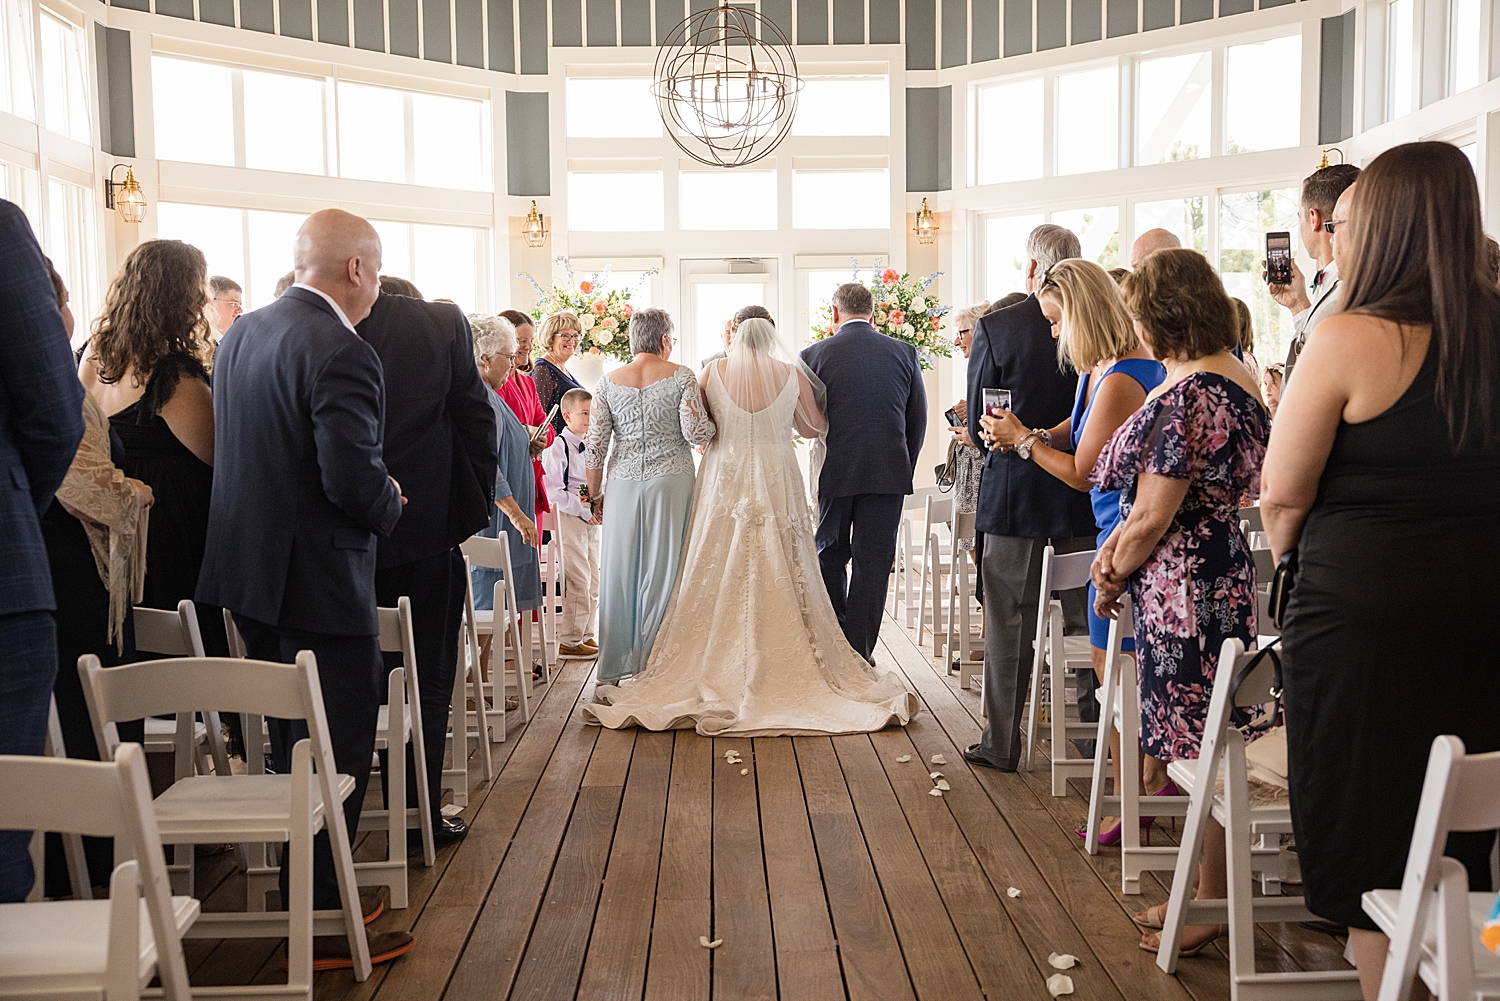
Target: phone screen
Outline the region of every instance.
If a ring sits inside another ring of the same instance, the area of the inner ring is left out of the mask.
[[[951,408],[945,411],[945,416],[949,424],[953,426],[962,426],[965,422],[958,417],[955,409]]]
[[[1292,280],[1292,254],[1290,232],[1271,232],[1266,234],[1266,270],[1268,284],[1289,285]]]
[[[983,398],[984,410],[986,414],[992,415],[1002,410],[1007,411],[1011,410],[1011,391],[1007,389],[997,389],[985,388],[983,392]]]

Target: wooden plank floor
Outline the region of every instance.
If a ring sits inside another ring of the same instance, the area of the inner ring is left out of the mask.
[[[980,732],[977,691],[965,692],[889,617],[876,658],[882,668],[902,670],[924,702],[910,726],[858,736],[742,739],[599,729],[581,724],[576,706],[592,697],[591,662],[569,662],[538,694],[531,720],[494,749],[497,778],[485,786],[471,761],[470,836],[411,875],[411,907],[380,916],[372,928],[410,930],[418,940],[413,952],[358,984],[346,973],[321,974],[318,1001],[425,999],[559,1001],[949,1001],[1048,998],[1049,953],[1074,953],[1075,997],[1101,1001],[1228,999],[1227,941],[1181,964],[1178,977],[1163,975],[1138,945],[1132,911],[1166,899],[1171,874],[1145,877],[1139,898],[1120,895],[1118,853],[1087,857],[1072,830],[1086,811],[1086,782],[1074,781],[1066,798],[1051,797],[1044,758],[1033,775],[968,768],[959,754]],[[283,950],[277,941],[192,942],[188,962],[196,985],[278,981]],[[1262,970],[1343,968],[1342,941],[1297,926],[1267,925],[1256,936]],[[197,887],[207,909],[240,908],[245,890],[229,855],[201,862]],[[929,770],[942,771],[952,787],[942,798],[930,796]],[[372,833],[357,848],[362,858],[383,850],[383,835]]]

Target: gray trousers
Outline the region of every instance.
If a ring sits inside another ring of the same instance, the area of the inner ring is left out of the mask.
[[[1059,555],[1096,549],[1096,535],[1050,540],[985,534],[981,570],[985,593],[984,611],[985,619],[984,693],[987,723],[977,752],[999,769],[1015,770],[1022,756],[1024,711],[1033,663],[1043,552],[1049,542]],[[1067,633],[1087,632],[1086,587],[1060,592]]]

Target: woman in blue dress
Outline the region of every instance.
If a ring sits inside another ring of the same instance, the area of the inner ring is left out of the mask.
[[[690,368],[669,362],[674,343],[673,321],[663,309],[645,309],[635,313],[628,329],[634,360],[602,378],[594,394],[592,419],[587,441],[587,484],[591,496],[603,504],[600,574],[598,681],[609,684],[644,670],[676,581],[690,522],[696,477],[692,448],[712,441],[716,429],[704,406],[696,374]],[[608,495],[601,496],[606,459],[608,463]]]
[[[1119,491],[1093,487],[1088,479],[1105,444],[1128,417],[1145,403],[1148,393],[1164,380],[1164,368],[1142,345],[1116,285],[1102,266],[1084,260],[1072,258],[1053,265],[1038,290],[1039,303],[1057,338],[1060,362],[1081,373],[1072,415],[1041,438],[1030,450],[1030,459],[1077,490],[1090,492],[1101,546],[1117,526],[1120,516]],[[1109,622],[1094,611],[1094,586],[1090,583],[1088,612],[1094,674],[1102,680]],[[981,418],[997,445],[1010,448],[1021,442],[1030,432],[1012,413],[1002,413],[998,418]],[[1120,836],[1118,822],[1108,817],[1101,825],[1101,845],[1116,844]],[[1165,771],[1145,776],[1145,792],[1159,792],[1168,785]],[[1123,639],[1122,649],[1134,652],[1134,639]],[[1120,759],[1117,746],[1114,758],[1118,784]]]
[[[510,375],[517,346],[515,328],[501,316],[470,315],[474,353],[479,372],[491,391],[485,395],[494,413],[497,427],[498,463],[494,505],[489,526],[478,534],[497,539],[503,531],[508,541],[518,610],[525,611],[540,607],[542,593],[537,545],[538,537],[534,520],[535,484],[527,431],[497,392]],[[476,609],[492,609],[494,585],[504,576],[498,569],[473,568],[472,581]]]

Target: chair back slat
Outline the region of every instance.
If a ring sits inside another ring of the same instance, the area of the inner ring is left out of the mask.
[[[383,652],[402,652],[402,629],[399,608],[378,607],[377,614],[379,633],[379,649]]]
[[[1049,546],[1046,551],[1052,553],[1050,561],[1051,576],[1050,581],[1044,576],[1042,590],[1043,594],[1048,594],[1053,591],[1074,589],[1086,586],[1090,578],[1090,569],[1097,554],[1095,550],[1058,555]]]
[[[306,719],[311,708],[299,678],[298,666],[245,659],[186,657],[121,665],[104,671],[94,655],[84,655],[78,663],[92,718],[99,724],[191,711],[199,705],[217,705],[224,711],[243,712],[288,719]]]
[[[1264,526],[1261,511],[1259,504],[1239,509],[1237,516],[1240,521],[1246,525],[1246,530],[1252,532],[1259,532],[1264,531]]]
[[[1252,549],[1251,554],[1253,559],[1257,585],[1271,584],[1275,572],[1276,564],[1270,549],[1263,548],[1261,549]]]
[[[201,652],[195,654],[185,633],[182,614],[177,610],[170,611],[135,605],[133,612],[136,649],[141,652],[171,657],[201,656]]]
[[[954,516],[953,538],[957,540],[973,540],[976,536],[976,512],[957,512]]]
[[[1448,830],[1469,831],[1482,831],[1500,828],[1500,751],[1487,753],[1467,755],[1455,761],[1450,781],[1455,787],[1447,807],[1446,826]]]
[[[468,557],[473,566],[496,570],[503,569],[509,556],[508,539],[503,531],[497,539],[481,536],[472,536],[461,544],[460,549],[464,556]]]
[[[1263,654],[1256,667],[1239,685],[1232,693],[1233,705],[1240,708],[1264,705],[1275,700],[1271,692],[1274,681],[1274,669],[1273,654]],[[1222,657],[1218,671],[1224,673],[1226,662],[1233,665],[1227,677],[1222,674],[1216,675],[1215,686],[1222,682],[1227,684],[1257,656],[1256,651],[1237,652],[1232,662]]]
[[[119,769],[115,763],[42,756],[0,755],[0,787],[6,791],[0,798],[0,830],[37,830],[53,833],[73,833],[96,837],[111,837],[127,827],[120,792]]]

